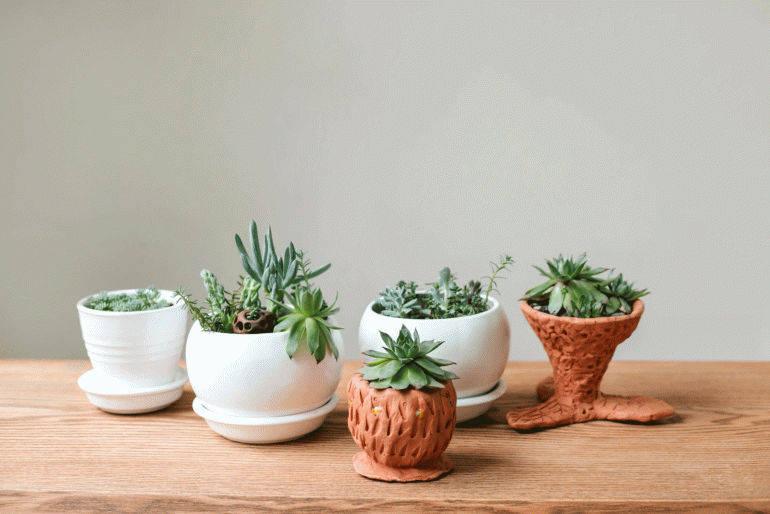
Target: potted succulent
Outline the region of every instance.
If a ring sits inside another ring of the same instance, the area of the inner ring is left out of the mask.
[[[79,384],[93,404],[104,410],[117,413],[136,413],[153,411],[165,407],[180,397],[187,377],[183,369],[178,364],[183,349],[186,320],[183,303],[174,301],[173,291],[158,290],[151,286],[146,289],[139,289],[104,292],[81,299],[77,304],[83,339],[93,369],[80,377]]]
[[[450,471],[453,463],[443,454],[450,441],[456,424],[456,393],[451,380],[457,378],[453,373],[442,368],[454,363],[429,356],[443,342],[421,341],[417,329],[413,335],[403,325],[395,340],[383,331],[381,337],[385,344],[381,351],[369,350],[363,353],[374,359],[357,372],[348,384],[347,392],[349,403],[348,429],[361,450],[353,459],[355,471],[371,479],[404,482],[433,480]]]
[[[672,415],[674,411],[666,402],[644,397],[626,397],[607,395],[600,392],[599,386],[617,346],[629,337],[636,328],[644,309],[644,304],[640,298],[648,294],[647,289],[637,290],[620,275],[600,278],[608,270],[604,268],[591,268],[586,262],[586,257],[583,253],[578,259],[558,257],[552,261],[547,261],[548,271],[535,267],[549,280],[527,292],[521,304],[523,313],[545,348],[554,372],[537,386],[537,393],[542,403],[534,407],[510,410],[506,415],[509,426],[518,429],[528,429],[554,426],[601,419],[648,422]]]
[[[513,261],[510,256],[504,256],[496,263],[490,263],[492,270],[485,287],[473,280],[463,287],[458,286],[449,268],[441,269],[437,282],[430,284],[427,291],[418,291],[416,283],[403,281],[380,292],[380,297],[366,307],[359,326],[359,340],[363,350],[374,350],[380,347],[380,332],[395,333],[403,325],[412,330],[418,330],[422,337],[445,341],[434,356],[457,363],[449,368],[460,377],[454,383],[458,397],[457,416],[458,423],[487,412],[493,401],[505,392],[506,385],[502,377],[509,355],[510,331],[507,317],[499,301],[490,296],[502,271],[508,270]]]
[[[273,442],[299,437],[317,428],[336,403],[336,387],[341,377],[342,363],[338,355],[342,348],[342,340],[331,316],[340,310],[325,301],[322,292],[310,282],[329,268],[329,264],[311,271],[305,252],[296,251],[292,242],[280,258],[276,253],[271,228],[264,237],[264,248],[260,248],[256,223],[251,221],[251,256],[237,234],[235,239],[246,275],[242,277],[238,291],[227,292],[208,269],[201,272],[207,292],[208,312],[203,310],[181,289],[176,293],[192,314],[194,322],[187,339],[186,360],[191,385],[196,395],[193,407],[215,431],[232,439],[252,443]]]

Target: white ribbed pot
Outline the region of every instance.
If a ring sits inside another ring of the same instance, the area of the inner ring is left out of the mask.
[[[84,303],[89,297],[81,299],[77,304],[82,334],[87,352],[93,368],[105,378],[135,388],[154,387],[164,385],[174,381],[184,345],[187,316],[182,302],[175,299],[172,291],[160,290],[160,297],[173,305],[165,308],[144,311],[126,312],[101,311],[85,307]],[[109,294],[132,293],[138,290],[111,291]]]
[[[381,331],[395,337],[403,324],[412,332],[417,329],[421,340],[446,341],[440,347],[431,353],[432,357],[450,360],[457,364],[444,368],[455,373],[459,378],[453,381],[458,399],[469,398],[487,393],[498,384],[508,360],[510,340],[510,330],[507,317],[498,301],[490,296],[489,301],[491,306],[487,311],[474,315],[455,318],[419,320],[388,317],[377,313],[372,309],[374,302],[368,305],[362,317],[359,328],[359,340],[362,351],[373,350],[380,350],[384,345],[380,335]],[[365,361],[372,360],[364,356]]]
[[[197,321],[192,327],[187,340],[186,361],[190,383],[196,395],[205,408],[216,413],[245,418],[287,416],[307,412],[320,407],[328,402],[334,394],[342,374],[342,358],[336,360],[330,352],[320,363],[316,362],[306,345],[302,344],[293,357],[289,358],[286,352],[288,332],[261,334],[229,334],[203,331]],[[341,355],[344,355],[343,340],[338,330],[331,330],[332,337]]]

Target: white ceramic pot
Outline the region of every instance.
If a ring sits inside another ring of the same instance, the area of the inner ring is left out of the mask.
[[[175,299],[172,291],[161,290],[161,299],[168,301],[172,306],[153,310],[130,312],[118,312],[94,310],[83,306],[88,297],[80,300],[77,305],[82,333],[88,355],[94,369],[106,379],[134,388],[155,387],[174,382],[183,349],[187,318],[183,303]],[[137,290],[122,290],[109,293],[131,293]]]
[[[395,338],[403,324],[412,332],[417,329],[421,340],[429,340],[446,341],[430,356],[452,361],[457,364],[444,368],[457,374],[459,378],[453,381],[459,399],[486,394],[496,386],[501,378],[508,360],[510,340],[510,330],[508,320],[499,302],[490,296],[489,301],[491,306],[487,311],[475,315],[456,318],[419,320],[388,317],[377,313],[372,309],[374,302],[368,305],[362,317],[359,328],[359,340],[362,351],[379,350],[385,345],[380,336],[380,330]],[[363,357],[366,362],[372,359]]]
[[[229,334],[203,331],[196,321],[191,329],[187,340],[186,361],[191,386],[205,408],[216,413],[245,418],[287,416],[307,412],[318,408],[327,403],[334,394],[342,374],[342,358],[336,360],[329,352],[318,365],[306,345],[302,345],[291,359],[287,354],[286,347],[288,332],[261,334]],[[344,356],[343,342],[339,331],[332,330],[332,338],[340,352]]]

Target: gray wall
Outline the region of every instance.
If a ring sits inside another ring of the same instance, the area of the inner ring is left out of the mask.
[[[541,360],[546,356],[518,310],[518,297],[540,280],[532,266],[556,255],[588,252],[590,264],[614,267],[651,292],[639,331],[617,351],[617,359],[770,359],[770,219],[766,211],[770,182],[770,10],[769,3],[519,4],[303,3],[79,2],[0,2],[0,257],[0,357],[85,357],[74,303],[94,291],[152,285],[172,289],[182,284],[201,298],[200,268],[210,268],[228,286],[242,273],[232,234],[246,234],[252,217],[262,230],[271,224],[279,246],[291,241],[309,251],[314,264],[334,263],[319,283],[328,295],[339,291],[349,358],[357,358],[356,327],[366,304],[384,287],[404,278],[429,283],[446,264],[464,281],[488,274],[488,261],[510,252],[518,263],[498,294],[512,323],[512,360]]]

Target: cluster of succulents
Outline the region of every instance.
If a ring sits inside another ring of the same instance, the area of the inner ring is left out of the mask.
[[[276,252],[271,228],[264,237],[264,250],[260,245],[256,223],[252,221],[250,228],[251,256],[237,233],[235,239],[246,276],[241,278],[237,291],[227,292],[212,273],[204,269],[201,273],[208,295],[206,299],[209,308],[207,312],[198,307],[197,302],[181,288],[175,294],[184,301],[194,320],[199,322],[204,331],[231,333],[264,333],[289,331],[289,339],[286,350],[290,357],[294,355],[302,343],[306,342],[317,362],[323,360],[328,352],[338,359],[339,353],[332,339],[330,330],[340,330],[329,322],[327,318],[340,310],[334,307],[336,300],[330,305],[324,300],[321,290],[313,286],[310,281],[330,268],[330,263],[311,271],[305,252],[296,250],[291,242],[280,258]],[[265,295],[263,307],[261,292]]]
[[[171,305],[168,301],[160,299],[160,292],[153,286],[147,287],[149,288],[137,290],[133,292],[113,293],[104,292],[91,296],[84,302],[84,306],[91,309],[103,311],[124,312],[129,312],[151,310],[163,308],[167,307]]]
[[[372,388],[379,389],[391,388],[401,390],[411,387],[418,389],[425,387],[432,387],[443,388],[442,382],[457,378],[455,374],[442,368],[456,363],[447,360],[431,357],[427,355],[443,344],[443,340],[438,342],[433,340],[421,341],[416,328],[413,336],[403,324],[395,340],[387,333],[379,332],[385,344],[381,351],[371,350],[362,353],[375,359],[367,364],[358,371]]]
[[[621,274],[614,277],[607,268],[592,268],[586,262],[585,252],[576,259],[560,257],[547,262],[548,271],[536,266],[539,272],[549,280],[527,291],[524,298],[534,309],[554,315],[584,318],[592,318],[625,315],[631,312],[634,301],[648,294],[646,289],[636,290],[633,284],[625,281]],[[609,275],[605,279],[599,276],[609,271]]]
[[[472,280],[462,287],[458,286],[453,275],[448,267],[442,269],[436,282],[428,284],[429,288],[426,292],[418,292],[416,283],[401,281],[394,287],[388,287],[379,293],[380,297],[375,301],[373,308],[375,312],[389,317],[409,319],[445,319],[472,315],[487,311],[489,294],[496,289],[496,280],[500,278],[499,274],[515,261],[508,255],[501,257],[499,264],[491,261],[492,274],[483,278],[488,279],[487,289],[483,290],[480,282]]]

